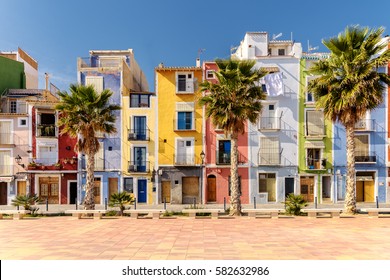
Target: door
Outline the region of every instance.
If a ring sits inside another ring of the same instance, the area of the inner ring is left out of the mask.
[[[5,182],[1,182],[0,185],[0,205],[7,205],[7,183]]]
[[[262,120],[262,129],[275,129],[277,128],[276,123],[276,117],[275,119],[276,113],[275,108],[275,104],[266,104],[263,108],[264,111],[263,112],[261,122]]]
[[[372,181],[357,181],[356,184],[356,201],[359,202],[375,202],[374,191],[374,180],[370,180]]]
[[[171,193],[171,182],[169,181],[162,181],[162,201],[163,203],[165,198],[166,203],[170,203]]]
[[[210,202],[216,202],[216,178],[214,175],[210,175],[207,179],[207,201]]]
[[[17,184],[17,193],[18,197],[20,195],[26,195],[26,181],[18,181]]]
[[[194,197],[197,203],[198,201],[199,203],[199,177],[182,177],[182,203],[185,204],[190,204],[194,202]]]
[[[108,199],[110,199],[111,195],[114,193],[118,193],[118,178],[108,178],[109,184],[109,190]]]
[[[322,202],[331,202],[331,177],[329,176],[323,176],[322,179]]]
[[[138,197],[137,202],[140,203],[146,203],[147,201],[147,181],[144,179],[139,179],[138,182]]]
[[[39,157],[38,159],[39,163],[43,164],[44,165],[51,165],[57,163],[58,159],[57,160],[58,152],[57,147],[53,147],[41,146],[39,148]]]
[[[146,116],[135,116],[134,119],[134,131],[137,140],[146,140]]]
[[[94,200],[95,204],[101,204],[101,178],[94,178]]]
[[[69,200],[70,204],[74,204],[76,203],[77,195],[77,182],[70,182],[69,189]]]
[[[289,194],[294,194],[294,178],[285,178],[285,194],[286,198]]]
[[[135,170],[138,172],[146,172],[146,147],[135,147],[134,150],[134,156]]]
[[[314,177],[301,177],[300,184],[301,190],[301,194],[307,202],[314,202]]]
[[[177,148],[176,163],[181,164],[192,164],[194,163],[193,150],[193,144],[192,140],[178,140],[177,144],[178,146]]]

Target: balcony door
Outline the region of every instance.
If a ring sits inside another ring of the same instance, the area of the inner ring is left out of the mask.
[[[134,131],[137,140],[146,140],[146,116],[135,116],[134,119]]]
[[[193,140],[178,140],[177,143],[177,153],[176,162],[179,164],[193,164],[194,162],[194,149]]]
[[[141,172],[146,172],[146,147],[135,147],[134,150],[134,162],[136,171]]]

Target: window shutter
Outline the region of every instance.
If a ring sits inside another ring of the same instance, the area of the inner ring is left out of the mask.
[[[322,111],[307,111],[306,114],[307,120],[306,118],[307,130],[307,135],[323,135],[324,133],[324,116]]]
[[[181,112],[190,112],[194,111],[194,102],[177,102],[176,105],[176,111]]]
[[[101,93],[103,90],[103,77],[99,76],[87,76],[86,79],[85,83],[87,86],[92,85],[93,85],[96,91],[96,92]]]

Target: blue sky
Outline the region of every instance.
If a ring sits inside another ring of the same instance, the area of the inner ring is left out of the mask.
[[[267,31],[270,35],[284,33],[279,39],[291,39],[291,34],[294,40],[302,43],[303,49],[307,51],[308,39],[311,46],[318,46],[320,51],[327,51],[321,44],[321,39],[335,36],[348,25],[355,24],[372,27],[382,26],[386,28],[385,34],[390,34],[390,1],[344,0],[313,1],[301,0],[294,1],[232,0],[215,1],[211,0],[185,1],[181,0],[114,0],[108,1],[74,0],[59,1],[47,0],[0,0],[0,51],[16,50],[19,46],[35,58],[39,64],[40,87],[44,88],[44,72],[50,73],[52,82],[62,90],[67,90],[70,83],[76,83],[76,57],[87,57],[90,49],[133,49],[137,61],[147,76],[150,89],[154,91],[154,68],[161,62],[168,66],[194,66],[199,49],[205,49],[201,56],[201,60],[212,60],[216,58],[228,58],[231,46],[238,46],[247,31]]]

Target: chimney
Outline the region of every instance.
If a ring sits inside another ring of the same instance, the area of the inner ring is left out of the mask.
[[[47,73],[45,73],[46,88],[45,88],[48,92],[49,88],[49,74]]]
[[[196,67],[200,67],[200,58],[197,58],[196,61]]]

